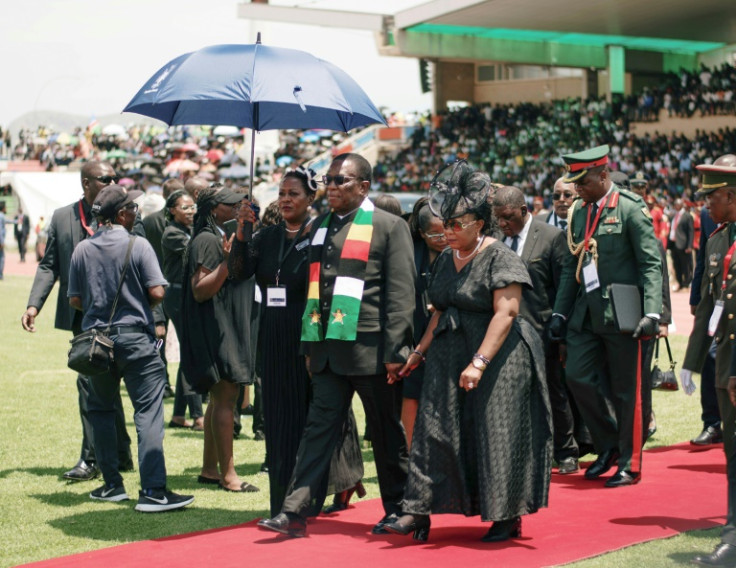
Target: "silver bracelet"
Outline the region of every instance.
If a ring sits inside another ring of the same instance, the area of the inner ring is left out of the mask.
[[[426,361],[426,357],[425,356],[422,352],[417,349],[413,350],[412,354],[416,354],[420,356],[422,360],[422,361]]]
[[[475,353],[473,356],[473,358],[477,358],[481,360],[484,364],[489,365],[490,365],[491,361],[480,353]]]

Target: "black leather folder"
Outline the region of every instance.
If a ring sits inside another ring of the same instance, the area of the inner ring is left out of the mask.
[[[616,326],[619,331],[623,333],[633,333],[642,318],[642,305],[641,296],[638,287],[634,285],[613,283],[609,285],[609,295],[611,302]]]

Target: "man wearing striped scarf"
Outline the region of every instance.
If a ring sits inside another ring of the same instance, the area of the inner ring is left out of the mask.
[[[412,351],[412,337],[415,273],[412,242],[406,221],[374,207],[367,195],[371,185],[372,165],[360,155],[348,153],[336,156],[323,179],[331,211],[313,221],[310,239],[308,297],[303,319],[302,343],[313,379],[313,397],[289,490],[280,515],[259,522],[260,527],[294,537],[304,536],[306,529],[305,519],[325,477],[354,393],[358,393],[363,403],[371,433],[380,489],[385,515],[372,530],[376,535],[384,532],[383,525],[399,512],[408,465],[406,441],[400,421],[400,393],[397,373]]]

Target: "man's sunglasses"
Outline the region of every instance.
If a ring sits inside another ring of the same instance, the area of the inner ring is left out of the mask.
[[[336,186],[341,186],[353,180],[358,179],[363,179],[355,176],[335,175],[336,176],[328,175],[323,175],[322,178],[322,185],[329,186],[333,181]]]
[[[574,196],[573,192],[563,192],[561,193],[554,193],[553,192],[552,197],[554,201],[558,201],[559,200],[564,196],[565,199],[569,199],[573,197]]]
[[[120,179],[119,176],[97,176],[91,178],[98,181],[101,183],[108,185],[117,183]]]

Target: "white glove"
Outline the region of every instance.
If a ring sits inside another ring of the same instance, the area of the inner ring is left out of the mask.
[[[680,381],[682,388],[686,395],[691,395],[696,391],[696,386],[692,379],[692,371],[682,368],[680,374]]]

